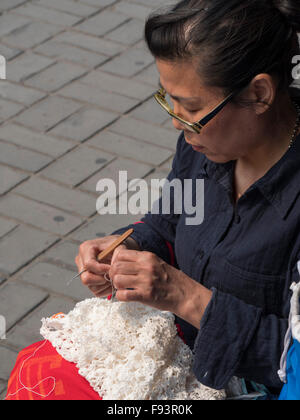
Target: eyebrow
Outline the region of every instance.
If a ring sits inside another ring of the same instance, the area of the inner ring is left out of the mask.
[[[197,100],[200,101],[201,99],[201,97],[187,97],[189,98],[185,97],[175,96],[168,93],[171,98],[177,101],[190,101],[195,100],[193,101]],[[161,83],[159,79],[159,84],[160,88],[164,89],[166,92],[166,90]]]

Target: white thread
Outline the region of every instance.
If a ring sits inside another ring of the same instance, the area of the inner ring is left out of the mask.
[[[116,290],[111,279],[110,278],[106,272],[104,275],[105,280],[109,283],[110,283],[110,284],[112,288],[112,294],[111,299],[113,302],[114,295],[116,291]]]
[[[14,393],[8,394],[4,400],[9,397],[15,395],[19,392],[24,389],[37,395],[43,398],[47,398],[54,390],[56,385],[56,379],[52,376],[50,376],[44,379],[39,382],[34,386],[30,388],[23,384],[22,380],[21,379],[21,375],[24,365],[30,358],[34,357],[37,352],[45,345],[48,340],[44,340],[42,344],[35,350],[33,354],[23,361],[21,367],[19,371],[19,383],[23,386]],[[50,379],[54,380],[53,381],[53,386],[51,390],[45,395],[43,395],[33,390],[37,387],[44,382]]]

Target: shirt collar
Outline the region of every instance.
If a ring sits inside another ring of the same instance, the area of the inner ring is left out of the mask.
[[[292,146],[272,168],[261,178],[252,185],[250,189],[257,188],[276,210],[282,219],[285,219],[300,192],[300,135],[298,135],[295,140]],[[205,158],[205,162],[201,171],[201,175],[220,183],[232,196],[233,169],[234,171],[235,161],[231,161],[224,164],[215,163]]]

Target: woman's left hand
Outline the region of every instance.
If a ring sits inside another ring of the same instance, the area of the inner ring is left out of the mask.
[[[201,318],[208,303],[212,293],[181,271],[171,266],[151,252],[143,251],[126,250],[121,248],[115,251],[112,261],[109,276],[117,290],[116,298],[120,301],[137,301],[147,305],[158,309],[172,312],[193,325],[199,328]]]

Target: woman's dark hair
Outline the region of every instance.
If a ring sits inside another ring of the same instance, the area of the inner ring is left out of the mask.
[[[226,95],[247,85],[255,75],[262,73],[268,73],[278,76],[280,82],[279,87],[285,90],[290,86],[293,80],[292,75],[292,57],[300,53],[297,34],[300,30],[300,0],[182,0],[174,6],[168,9],[151,15],[146,22],[145,31],[145,38],[151,52],[156,58],[169,60],[186,59],[195,59],[201,76],[207,85],[223,88]]]

